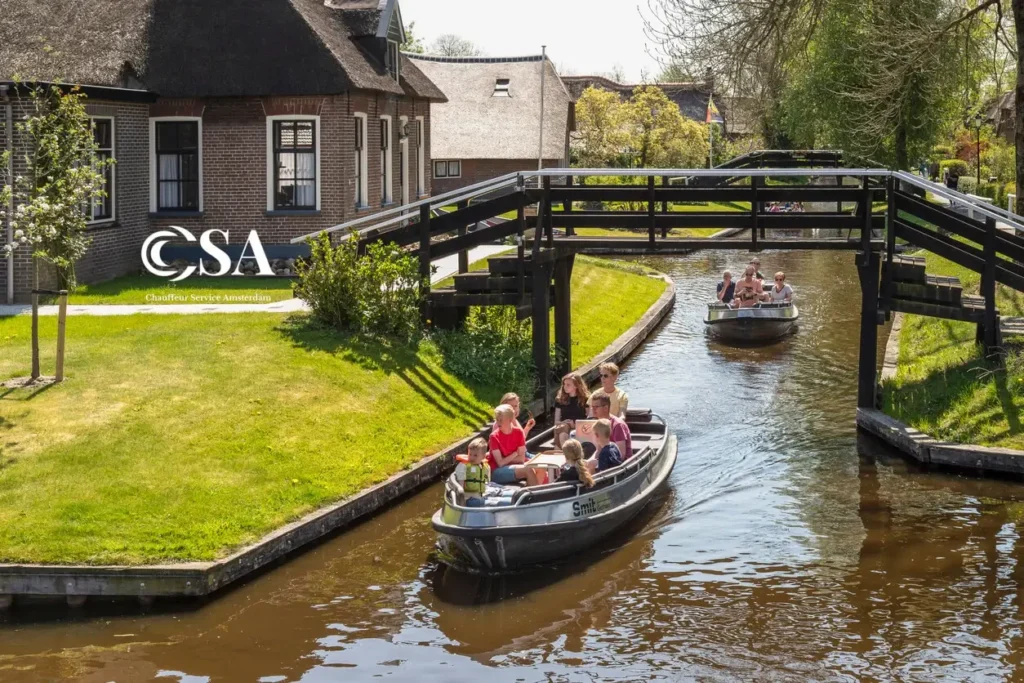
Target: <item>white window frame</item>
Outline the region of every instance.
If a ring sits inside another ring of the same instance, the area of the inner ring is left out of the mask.
[[[157,144],[156,133],[156,124],[162,122],[184,122],[188,121],[197,122],[199,177],[199,193],[198,208],[196,212],[200,213],[204,211],[203,146],[203,122],[202,117],[183,116],[170,116],[166,117],[153,117],[149,118],[150,156],[150,213],[158,213],[157,160],[156,148]],[[178,210],[165,208],[164,213],[174,213]],[[180,211],[186,213],[195,213],[190,209]]]
[[[388,75],[393,78],[397,83],[400,83],[400,76],[401,52],[399,43],[397,41],[387,40],[387,52],[386,61],[390,68],[393,68],[393,72]]]
[[[410,179],[409,146],[408,126],[409,116],[399,116],[399,125],[400,137],[399,142],[400,166],[400,184],[401,200],[403,205],[410,203],[411,185]]]
[[[426,133],[424,116],[416,116],[417,128],[417,162],[418,166],[417,189],[417,193],[420,198],[426,195],[426,182],[425,167],[426,158],[425,141]]]
[[[380,120],[386,122],[387,134],[387,149],[381,146],[380,150],[382,166],[382,186],[381,205],[385,206],[393,203],[394,199],[393,194],[393,158],[394,154],[391,144],[394,137],[394,133],[392,123],[392,117],[389,115],[381,115]]]
[[[360,157],[356,162],[359,167],[359,185],[356,189],[356,209],[364,209],[370,206],[368,190],[369,186],[368,170],[368,151],[369,147],[368,128],[368,117],[366,113],[362,112],[354,112],[355,126],[362,126],[362,132],[363,146],[359,153]]]
[[[274,209],[274,173],[273,162],[274,156],[273,133],[273,122],[278,121],[313,121],[315,125],[315,158],[317,179],[316,184],[315,209],[298,209],[293,211],[300,213],[308,213],[321,210],[321,190],[323,183],[323,178],[321,166],[321,124],[319,115],[309,115],[289,114],[287,115],[272,115],[266,116],[266,200],[267,212],[276,213],[291,213],[292,209]]]
[[[117,143],[116,139],[117,127],[115,116],[109,115],[95,115],[90,117],[90,127],[92,127],[92,122],[98,120],[109,120],[111,125],[111,137],[110,158],[115,161],[109,167],[111,175],[110,187],[106,187],[111,209],[111,216],[107,218],[92,219],[95,208],[96,198],[90,198],[88,225],[98,225],[116,221],[117,217],[116,189],[117,183]]]
[[[462,176],[462,171],[461,160],[451,160],[437,159],[433,161],[434,177],[442,179],[460,179]],[[455,175],[450,174],[449,170],[452,163],[458,163],[459,173]],[[441,175],[437,174],[437,164],[444,163],[445,165],[445,174]]]

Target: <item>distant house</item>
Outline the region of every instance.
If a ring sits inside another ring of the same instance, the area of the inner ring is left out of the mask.
[[[444,94],[398,48],[406,37],[397,0],[4,0],[0,20],[0,86],[6,83],[7,100],[0,96],[0,128],[4,127],[3,105],[11,106],[16,121],[29,107],[13,80],[82,84],[102,152],[117,160],[107,177],[108,198],[89,208],[92,246],[77,268],[80,282],[97,281],[140,269],[140,243],[155,229],[177,224],[197,235],[210,228],[228,231],[234,244],[255,228],[265,244],[277,243],[430,193],[430,104],[444,101]],[[20,249],[12,262],[0,261],[0,283],[14,266],[14,295],[23,300],[29,288],[28,250]],[[13,143],[16,150],[25,144],[15,133]]]
[[[735,136],[749,135],[753,132],[748,117],[734,114],[732,104],[739,99],[722,96],[717,92],[713,92],[713,84],[705,82],[679,82],[675,83],[652,83],[664,91],[667,97],[678,105],[683,116],[700,123],[706,122],[709,99],[714,93],[714,101],[725,122],[725,130],[728,135]],[[593,87],[618,93],[622,99],[628,99],[641,84],[622,84],[602,76],[564,76],[563,81],[576,101],[586,89]]]
[[[991,99],[983,107],[983,113],[985,124],[991,126],[996,135],[1003,138],[1009,144],[1014,144],[1015,128],[1015,92],[1011,90]]]
[[[418,55],[408,55],[421,71],[445,93],[448,102],[433,104],[431,109],[432,125],[433,185],[435,194],[457,189],[512,172],[537,169],[541,156],[545,167],[564,167],[568,165],[569,132],[575,128],[575,112],[573,100],[551,62],[538,56],[512,58],[462,57],[453,58]],[[544,68],[544,125],[543,148],[541,152],[541,69]]]

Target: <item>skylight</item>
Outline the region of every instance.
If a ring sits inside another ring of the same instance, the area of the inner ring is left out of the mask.
[[[510,97],[510,79],[496,79],[495,88],[492,97]]]

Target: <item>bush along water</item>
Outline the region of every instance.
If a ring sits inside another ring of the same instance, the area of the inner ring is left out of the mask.
[[[297,280],[295,295],[309,305],[314,317],[323,323],[342,331],[412,340],[420,335],[421,327],[419,310],[420,296],[418,263],[414,257],[392,244],[375,243],[368,246],[365,254],[359,255],[357,240],[347,240],[333,246],[329,235],[325,234],[310,240],[311,254],[308,260],[296,265]]]

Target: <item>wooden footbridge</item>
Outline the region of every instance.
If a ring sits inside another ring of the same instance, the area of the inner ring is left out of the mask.
[[[359,239],[361,245],[382,240],[410,248],[418,254],[424,291],[423,315],[435,325],[458,326],[471,306],[515,306],[521,318],[532,317],[534,358],[538,373],[538,396],[548,399],[551,380],[572,368],[570,281],[576,254],[680,254],[699,249],[770,250],[846,250],[855,254],[862,293],[862,315],[858,406],[875,407],[878,329],[892,312],[906,312],[977,323],[979,340],[992,353],[1001,346],[1000,319],[995,296],[997,282],[1024,292],[1024,225],[1019,217],[913,175],[881,169],[845,168],[837,151],[766,151],[747,155],[716,169],[552,169],[511,174],[328,229],[340,239]],[[959,280],[926,275],[923,259],[902,255],[917,248],[930,251],[982,275],[981,297],[964,296]],[[487,270],[469,273],[468,249],[502,240],[514,242],[516,253],[489,258]],[[430,289],[430,262],[458,253],[459,269],[452,287]],[[678,228],[717,228],[721,232],[704,240],[677,235]],[[549,311],[553,306],[557,367],[552,368]],[[780,203],[800,203],[803,212],[775,212]],[[972,218],[955,211],[955,205],[972,207]]]

